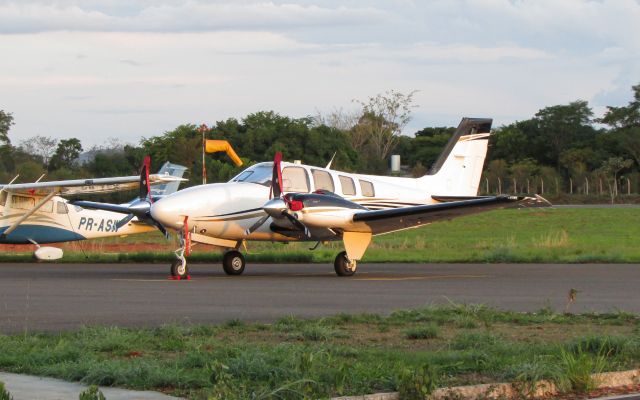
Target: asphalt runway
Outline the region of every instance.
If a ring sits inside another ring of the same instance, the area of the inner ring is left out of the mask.
[[[547,305],[563,312],[570,288],[578,289],[577,302],[570,307],[572,312],[614,312],[621,310],[640,313],[640,265],[620,264],[551,265],[515,264],[361,264],[355,277],[341,278],[335,276],[332,265],[273,264],[248,264],[244,276],[226,277],[219,265],[191,265],[192,281],[167,280],[168,266],[156,264],[0,264],[0,332],[52,331],[73,329],[85,325],[150,326],[173,322],[199,323],[220,322],[235,318],[251,321],[271,321],[286,315],[310,317],[363,312],[389,313],[396,309],[419,307],[427,304],[455,302],[481,303],[508,310],[535,311]]]

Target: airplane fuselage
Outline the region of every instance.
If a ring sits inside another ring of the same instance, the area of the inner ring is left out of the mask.
[[[167,227],[179,230],[183,228],[186,216],[189,231],[194,233],[222,239],[237,240],[288,241],[304,239],[295,235],[286,235],[287,221],[277,221],[285,234],[272,225],[274,221],[270,219],[253,232],[247,234],[246,230],[266,214],[263,207],[270,197],[270,173],[273,163],[261,163],[248,168],[229,182],[204,185],[184,189],[162,199],[153,206],[152,211],[154,217]],[[282,168],[284,183],[284,192],[312,193],[318,190],[326,190],[370,210],[395,208],[435,203],[426,187],[420,187],[427,182],[418,179],[355,174],[299,164],[283,163]],[[313,216],[304,214],[322,212],[322,217],[325,221],[332,219],[332,226],[339,226],[341,221],[353,215],[341,207],[330,206],[298,211],[295,216],[309,220]],[[331,233],[322,238],[322,232],[316,232],[312,240],[328,240],[335,239],[335,235]]]
[[[67,200],[55,195],[51,200],[47,201],[42,207],[18,226],[15,230],[5,237],[0,237],[0,243],[13,244],[27,244],[32,243],[45,244],[133,234],[146,232],[155,230],[155,228],[134,220],[119,228],[115,225],[123,218],[122,214],[106,211],[90,210],[68,204]],[[43,197],[30,196],[5,193],[0,204],[0,234],[21,217]]]

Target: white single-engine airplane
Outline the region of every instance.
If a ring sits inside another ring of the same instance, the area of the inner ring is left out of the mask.
[[[155,230],[153,222],[147,216],[151,203],[176,191],[187,168],[166,162],[157,174],[149,175],[149,159],[146,157],[140,176],[136,176],[44,182],[0,185],[0,244],[34,244],[39,247],[34,254],[38,259],[47,260],[60,259],[63,255],[62,249],[51,247],[40,247],[39,244],[64,242],[141,233]],[[130,214],[123,218],[122,214],[99,210],[84,209],[79,206],[71,206],[68,201],[59,195],[67,195],[103,193],[134,189],[140,187],[139,197],[126,204],[132,210]]]
[[[179,231],[182,247],[176,251],[177,259],[171,266],[171,274],[179,278],[187,277],[188,272],[186,259],[193,241],[215,246],[224,251],[223,268],[228,275],[240,275],[245,269],[245,260],[239,250],[244,241],[271,241],[275,242],[308,241],[322,242],[342,240],[346,249],[335,257],[334,268],[338,276],[352,276],[356,271],[356,262],[362,258],[373,236],[421,226],[436,221],[514,205],[527,206],[548,204],[541,197],[495,196],[476,197],[488,144],[492,119],[464,118],[428,174],[419,178],[388,177],[356,174],[299,164],[282,162],[279,152],[273,162],[254,164],[226,183],[218,183],[191,187],[166,196],[150,206],[150,217],[155,225]],[[74,203],[80,206],[131,214],[130,207],[81,201]]]

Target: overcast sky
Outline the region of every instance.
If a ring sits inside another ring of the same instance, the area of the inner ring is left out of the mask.
[[[338,108],[353,109],[352,99],[362,99],[392,89],[407,92],[417,89],[415,114],[406,134],[426,126],[456,126],[462,116],[494,117],[496,126],[531,117],[539,108],[580,99],[588,100],[598,114],[608,105],[624,105],[631,99],[631,86],[640,82],[640,0],[585,1],[573,0],[474,0],[460,1],[362,0],[218,1],[186,0],[142,1],[118,0],[0,1],[0,108],[13,113],[16,123],[10,136],[14,144],[34,135],[81,138],[86,148],[112,137],[136,144],[141,137],[159,134],[183,123],[208,123],[261,110],[273,110],[292,117],[302,117]]]

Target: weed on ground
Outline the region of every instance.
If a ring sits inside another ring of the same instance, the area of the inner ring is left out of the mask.
[[[0,369],[13,372],[50,376],[87,384],[157,390],[194,399],[288,399],[319,398],[387,391],[401,391],[408,398],[416,398],[432,391],[435,387],[503,381],[519,381],[526,392],[538,379],[552,379],[567,391],[586,391],[595,385],[588,376],[595,372],[636,368],[640,366],[640,335],[637,329],[640,317],[626,313],[570,315],[554,313],[548,309],[538,313],[503,312],[481,305],[450,305],[398,311],[386,316],[369,314],[355,315],[345,314],[318,319],[282,318],[271,324],[250,323],[235,319],[219,325],[170,325],[156,328],[136,329],[101,327],[87,327],[78,331],[55,334],[31,333],[0,337]]]

